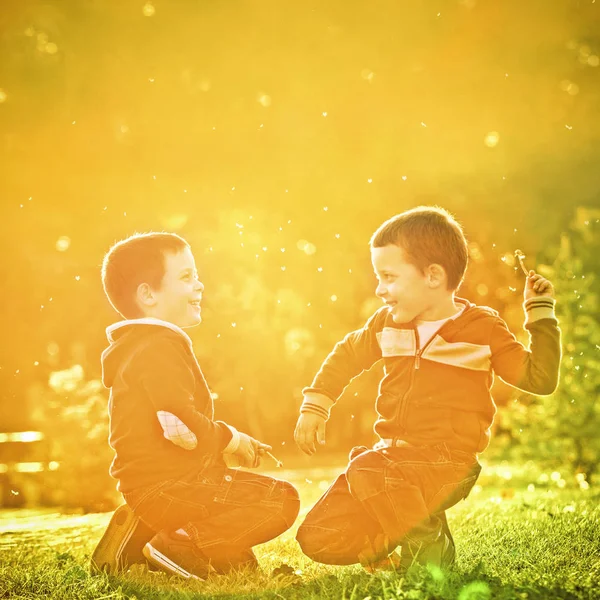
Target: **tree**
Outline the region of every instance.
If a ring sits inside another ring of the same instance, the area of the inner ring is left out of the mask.
[[[529,395],[522,396],[500,413],[504,432],[507,428],[512,442],[508,450],[513,457],[537,460],[541,465],[554,466],[567,464],[590,481],[598,471],[600,460],[600,404],[597,400],[600,396],[600,281],[598,277],[600,258],[600,210],[579,208],[569,231],[561,236],[560,247],[547,252],[544,258],[555,256],[551,266],[540,266],[539,271],[555,284],[557,303],[557,314],[562,332],[562,344],[561,379],[557,390],[552,396],[540,398]]]

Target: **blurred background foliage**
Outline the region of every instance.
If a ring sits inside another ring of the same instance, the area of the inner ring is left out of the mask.
[[[470,240],[470,267],[460,295],[499,310],[519,339],[527,343],[521,306],[523,279],[512,256],[516,247],[525,251],[527,267],[543,269],[556,283],[565,347],[561,389],[550,399],[523,397],[498,381],[493,391],[500,408],[497,437],[485,456],[491,460],[534,460],[568,464],[591,477],[598,463],[598,290],[600,194],[600,4],[592,1],[457,0],[303,3],[228,1],[123,2],[10,0],[0,10],[0,161],[2,165],[0,237],[2,296],[0,374],[0,431],[43,431],[38,459],[60,466],[44,472],[49,500],[98,507],[114,487],[106,472],[111,454],[106,444],[106,391],[98,385],[105,327],[117,319],[102,292],[99,274],[102,257],[113,242],[134,232],[162,229],[178,232],[190,241],[206,289],[202,325],[190,331],[201,366],[215,394],[216,415],[272,444],[289,465],[310,465],[293,446],[292,435],[301,393],[334,343],[350,330],[358,328],[379,305],[368,250],[369,235],[385,218],[419,204],[440,204],[455,213]],[[322,460],[339,460],[353,444],[373,442],[374,399],[381,366],[377,365],[350,385],[332,416]],[[10,502],[16,474],[3,473],[3,503]],[[0,463],[8,464],[23,453],[0,444]]]

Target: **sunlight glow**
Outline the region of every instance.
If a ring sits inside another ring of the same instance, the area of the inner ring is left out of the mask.
[[[25,442],[23,443],[39,441],[43,439],[45,435],[41,432],[33,431],[27,431],[23,432],[0,433],[0,443],[9,442]]]

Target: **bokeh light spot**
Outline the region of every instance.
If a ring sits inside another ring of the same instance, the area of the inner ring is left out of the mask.
[[[492,131],[487,133],[484,139],[484,144],[488,147],[492,148],[496,146],[498,144],[499,140],[499,133],[495,131]]]
[[[257,96],[257,100],[259,104],[260,104],[264,107],[268,107],[272,105],[272,100],[270,96],[264,93],[259,93]]]
[[[156,10],[154,6],[151,2],[148,2],[143,5],[142,10],[143,15],[147,17],[150,17],[155,15]]]
[[[55,246],[57,251],[61,252],[65,252],[70,247],[71,241],[69,237],[67,236],[61,236],[56,242]]]

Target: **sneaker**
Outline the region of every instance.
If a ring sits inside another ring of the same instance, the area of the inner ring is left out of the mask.
[[[424,565],[431,564],[444,569],[451,567],[454,563],[456,554],[455,545],[451,536],[443,529],[436,541],[427,545],[418,546],[406,544],[402,546],[401,557],[401,564],[403,569],[407,570],[415,564]]]
[[[112,575],[120,573],[133,564],[146,562],[141,550],[148,540],[154,535],[153,531],[149,528],[136,516],[128,505],[123,504],[115,510],[103,535],[96,547],[91,557],[90,570],[92,574],[106,573]]]
[[[372,540],[369,536],[365,536],[365,543],[362,550],[358,554],[358,558],[360,563],[367,572],[372,573],[384,570],[395,570],[395,557],[399,557],[395,552],[391,552],[389,548],[389,538],[385,534],[381,533],[376,535]]]
[[[149,563],[160,570],[189,579],[205,579],[215,571],[210,562],[188,536],[177,532],[169,532],[163,529],[153,537],[144,547],[142,552]]]

